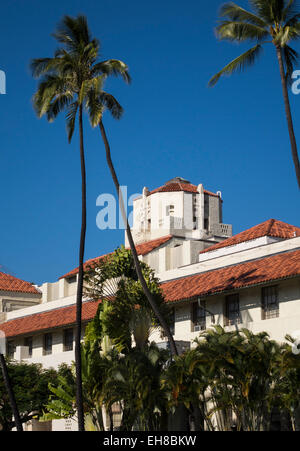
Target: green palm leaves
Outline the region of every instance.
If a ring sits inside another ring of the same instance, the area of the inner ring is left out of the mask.
[[[298,59],[298,55],[296,51],[287,45],[288,43],[297,39],[300,37],[300,13],[294,13],[295,2],[260,0],[262,1],[249,1],[255,12],[253,13],[246,10],[233,2],[227,3],[220,8],[220,23],[216,29],[217,36],[222,40],[227,40],[236,42],[251,41],[256,41],[256,45],[232,61],[209,81],[210,86],[214,86],[222,75],[229,75],[238,70],[243,70],[248,65],[252,65],[261,54],[262,44],[269,42],[279,46],[283,49],[287,48],[284,54],[287,78],[290,80],[294,65]]]
[[[100,46],[99,41],[91,38],[86,19],[83,15],[73,19],[66,15],[53,35],[62,46],[55,53],[53,58],[44,58],[34,59],[31,64],[32,73],[34,77],[40,79],[38,88],[33,100],[34,107],[39,117],[45,115],[50,122],[54,121],[59,113],[66,110],[66,123],[69,142],[71,142],[75,127],[76,117],[80,106],[87,110],[92,126],[97,126],[105,110],[109,110],[114,118],[120,119],[123,111],[122,107],[114,97],[102,89],[108,76],[121,76],[127,83],[131,82],[127,66],[124,62],[113,59],[98,62]]]
[[[34,107],[39,117],[46,115],[49,122],[53,122],[62,111],[66,111],[66,124],[69,143],[74,135],[77,114],[78,115],[81,171],[81,183],[82,191],[81,195],[82,215],[79,251],[79,270],[76,300],[76,322],[75,345],[76,374],[78,421],[79,430],[84,430],[84,422],[82,390],[81,351],[80,353],[83,276],[83,267],[86,231],[86,179],[85,154],[83,132],[83,111],[87,110],[92,126],[98,125],[105,109],[109,109],[114,117],[119,118],[122,113],[122,108],[113,96],[103,91],[104,82],[109,75],[121,75],[126,81],[130,81],[127,66],[123,62],[116,60],[110,60],[98,62],[100,44],[98,40],[91,38],[86,19],[83,15],[76,18],[65,16],[57,28],[54,36],[60,45],[53,57],[34,59],[31,64],[33,76],[40,79],[38,87],[33,99]]]
[[[228,64],[220,71],[215,75],[213,76],[209,82],[209,85],[212,87],[217,83],[221,76],[226,75],[230,75],[237,71],[241,71],[245,69],[245,67],[250,66],[255,63],[256,60],[262,51],[262,47],[259,43],[252,48],[247,51],[232,61]]]
[[[229,63],[209,80],[209,86],[214,86],[223,75],[230,75],[235,72],[244,70],[248,66],[253,65],[261,54],[263,45],[267,43],[271,43],[275,46],[280,72],[285,108],[286,117],[288,126],[293,161],[298,184],[300,189],[300,165],[292,118],[288,94],[287,87],[291,82],[294,69],[296,64],[299,60],[299,54],[288,44],[300,38],[300,14],[297,8],[296,0],[248,0],[253,9],[253,13],[248,11],[233,2],[225,3],[220,10],[220,22],[216,29],[217,37],[223,40],[227,40],[238,43],[246,41],[254,42],[255,45]]]
[[[93,322],[87,328],[88,335],[101,328],[101,337],[108,336],[118,351],[122,352],[130,350],[132,346],[131,337],[133,335],[136,347],[141,350],[145,347],[154,328],[158,327],[159,323],[144,293],[140,282],[137,277],[133,257],[131,251],[121,247],[112,254],[101,260],[98,264],[94,264],[87,269],[85,275],[85,293],[88,298],[96,301],[102,299],[103,301],[99,306],[99,310]],[[165,302],[158,281],[153,272],[146,264],[141,262],[141,269],[150,291],[162,316],[168,321],[171,317],[171,310]]]

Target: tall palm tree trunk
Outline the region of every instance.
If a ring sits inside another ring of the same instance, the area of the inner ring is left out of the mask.
[[[279,65],[280,74],[284,101],[286,116],[291,144],[292,156],[296,173],[297,181],[300,189],[300,166],[295,135],[294,130],[289,98],[288,93],[287,85],[284,68],[282,54],[282,50],[280,46],[276,46],[276,52]]]
[[[9,376],[5,359],[3,354],[0,354],[0,363],[2,371],[4,381],[8,394],[11,407],[17,431],[23,431],[22,423],[20,417],[12,385]]]
[[[78,421],[78,431],[84,431],[84,416],[83,405],[82,382],[81,346],[81,331],[82,309],[83,279],[83,268],[85,244],[86,228],[86,178],[85,159],[83,137],[82,105],[80,105],[79,112],[79,123],[80,145],[81,176],[82,178],[82,218],[80,239],[79,258],[79,268],[76,303],[76,322],[75,345],[76,378],[76,398]]]
[[[132,253],[137,274],[139,280],[143,289],[144,293],[147,298],[149,303],[162,327],[167,337],[170,344],[170,348],[172,355],[178,355],[178,353],[174,339],[166,322],[160,312],[143,276],[141,269],[140,264],[135,246],[124,205],[122,194],[120,190],[120,186],[114,167],[111,157],[110,147],[108,141],[105,130],[102,120],[101,119],[99,125],[102,138],[105,146],[107,163],[109,167],[114,184],[117,191],[119,202],[121,212],[126,229],[128,239],[130,247]]]

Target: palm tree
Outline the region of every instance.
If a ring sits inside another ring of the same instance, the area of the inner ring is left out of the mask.
[[[88,298],[97,301],[102,298],[103,302],[99,306],[94,325],[91,329],[101,330],[101,334],[110,338],[118,351],[124,353],[132,349],[132,342],[131,338],[133,335],[136,348],[141,350],[145,347],[153,331],[158,328],[160,324],[149,303],[141,285],[137,277],[132,252],[123,246],[97,263],[93,263],[87,266],[84,277],[85,285],[84,295]],[[171,314],[172,310],[165,301],[158,280],[155,276],[154,271],[145,263],[141,261],[140,266],[145,279],[161,315],[168,324],[171,320]]]
[[[86,81],[91,79],[90,68],[94,62],[100,45],[96,39],[91,40],[86,19],[83,15],[76,18],[65,16],[59,25],[54,36],[61,45],[52,58],[46,58],[34,59],[31,64],[33,76],[41,79],[33,100],[35,109],[39,117],[46,115],[49,122],[53,121],[61,111],[66,110],[66,122],[69,143],[71,142],[75,127],[76,119],[78,114],[81,173],[81,180],[82,190],[81,197],[82,211],[79,253],[79,270],[76,303],[76,324],[75,347],[76,375],[77,392],[78,424],[79,430],[84,430],[84,419],[82,395],[81,350],[80,351],[81,333],[82,295],[83,287],[83,267],[86,231],[86,180],[85,157],[83,130],[83,113],[86,90]],[[92,82],[97,83],[97,76]]]
[[[300,37],[300,12],[297,8],[296,4],[296,0],[248,0],[253,9],[252,13],[232,2],[227,3],[222,6],[220,10],[221,21],[216,30],[217,35],[220,39],[236,42],[253,41],[255,45],[229,63],[219,72],[210,79],[209,85],[214,86],[218,81],[222,75],[230,75],[234,72],[243,70],[254,63],[260,55],[264,44],[270,43],[274,45],[279,66],[285,109],[286,118],[288,126],[293,161],[299,188],[300,188],[300,165],[288,93],[288,86],[291,81],[295,63],[298,61],[299,56],[295,49],[289,45],[291,41],[297,41]]]
[[[123,113],[123,109],[115,97],[103,90],[103,82],[108,75],[122,76],[126,82],[130,82],[130,78],[127,65],[121,61],[115,60],[108,60],[110,61],[101,62],[96,65],[97,74],[102,73],[103,78],[101,83],[88,84],[87,89],[87,106],[89,110],[90,120],[92,127],[99,127],[101,135],[106,151],[106,159],[118,197],[120,209],[125,226],[129,244],[133,257],[137,275],[149,303],[160,323],[169,341],[171,353],[178,356],[178,353],[173,336],[167,323],[159,310],[146,282],[142,272],[140,263],[128,220],[117,174],[112,160],[110,147],[103,121],[103,113],[108,109],[115,119],[120,119]]]
[[[19,411],[17,405],[13,387],[10,379],[4,355],[0,352],[0,364],[2,372],[3,379],[8,393],[9,399],[10,404],[13,415],[17,431],[21,432],[23,429]]]

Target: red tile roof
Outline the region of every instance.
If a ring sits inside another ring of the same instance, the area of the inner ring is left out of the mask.
[[[161,286],[167,302],[173,302],[191,299],[200,296],[206,296],[233,290],[293,277],[300,276],[300,250],[297,250],[259,259],[252,261],[214,270],[207,272],[163,283]],[[11,320],[0,325],[0,330],[4,331],[7,337],[11,337],[68,325],[75,324],[75,319],[76,307],[74,305],[50,311]],[[90,320],[94,317],[98,306],[98,302],[83,302],[82,318],[83,322]]]
[[[162,186],[151,191],[150,191],[148,195],[150,195],[161,192],[175,192],[182,191],[192,193],[198,193],[198,187],[194,185],[189,183],[179,182],[175,182],[173,183],[169,183]],[[210,195],[210,196],[219,197],[218,194],[205,190],[204,189],[204,193]]]
[[[142,256],[146,255],[155,249],[166,243],[172,239],[172,235],[168,235],[164,237],[163,237],[153,240],[137,245],[136,247],[138,255],[142,255]]]
[[[41,292],[34,287],[31,283],[24,281],[13,276],[2,272],[0,272],[0,291],[18,292],[25,293],[37,294],[41,295]]]
[[[168,242],[172,237],[172,235],[168,235],[154,240],[152,240],[135,246],[138,254],[143,256],[149,253],[155,249]],[[109,253],[102,256],[98,257],[88,260],[84,263],[84,269],[88,268],[87,267],[92,265],[98,263],[106,257],[113,254]],[[78,267],[69,272],[63,276],[59,277],[61,279],[73,276],[77,274],[78,272]]]
[[[162,288],[166,299],[171,302],[192,298],[198,296],[205,296],[264,283],[272,281],[296,276],[300,276],[300,250],[297,250],[259,259],[244,263],[222,268],[199,274],[167,282],[162,284]]]
[[[10,337],[28,334],[33,332],[49,330],[54,328],[67,326],[75,324],[76,320],[76,305],[71,305],[73,306],[64,307],[36,314],[26,316],[10,320],[0,325],[0,329],[5,333],[6,337]],[[93,302],[84,302],[82,306],[82,323],[91,320],[96,314],[99,302]]]
[[[240,243],[250,241],[262,237],[266,236],[287,239],[300,236],[300,228],[283,222],[278,220],[270,219],[262,223],[231,237],[200,252],[200,254],[210,252],[222,248],[235,245]]]

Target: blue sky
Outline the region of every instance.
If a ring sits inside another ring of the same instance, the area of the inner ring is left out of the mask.
[[[16,276],[35,283],[53,281],[77,265],[80,224],[80,174],[78,138],[76,133],[72,145],[67,144],[64,115],[49,125],[45,119],[37,120],[30,101],[36,86],[28,67],[31,58],[51,56],[57,45],[51,35],[62,16],[82,13],[87,16],[92,33],[102,41],[102,59],[111,58],[121,59],[129,65],[133,81],[129,87],[117,79],[107,81],[106,89],[117,97],[126,111],[121,121],[114,121],[108,115],[104,118],[115,164],[122,184],[127,185],[129,194],[140,193],[144,185],[154,189],[175,176],[181,176],[212,191],[222,190],[224,202],[224,222],[233,224],[236,233],[270,218],[275,218],[300,226],[299,194],[293,170],[278,68],[273,47],[267,48],[258,63],[244,73],[225,78],[213,89],[207,87],[208,79],[229,61],[242,52],[245,47],[217,41],[213,31],[221,1],[138,0],[86,0],[52,0],[51,4],[35,0],[2,0],[0,20],[0,69],[7,73],[7,95],[0,95],[0,186],[1,190],[0,263]],[[86,258],[92,258],[115,248],[123,241],[124,231],[100,231],[96,225],[98,194],[114,191],[105,160],[104,150],[98,130],[92,130],[85,117],[85,138],[87,157],[88,203],[88,219]],[[290,95],[296,132],[300,143],[300,96]],[[247,1],[238,2],[247,7]]]

